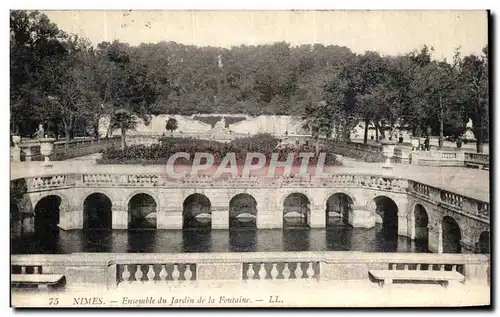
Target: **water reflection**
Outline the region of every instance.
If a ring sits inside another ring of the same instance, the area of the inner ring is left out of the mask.
[[[109,230],[90,230],[60,231],[56,233],[34,234],[11,238],[11,254],[64,254],[76,252],[90,252],[139,253],[162,252],[172,253],[189,252],[251,252],[292,251],[354,251],[377,252],[427,252],[427,240],[419,240],[413,241],[379,225],[371,229],[353,228],[344,224],[340,220],[336,223],[330,223],[329,228],[319,229],[298,228],[278,229],[260,229],[242,228],[227,230],[149,230],[145,231]]]

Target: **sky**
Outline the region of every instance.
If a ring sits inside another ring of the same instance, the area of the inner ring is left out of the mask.
[[[95,45],[100,42],[118,40],[135,45],[142,43],[156,43],[162,41],[173,41],[185,44],[204,45],[228,47],[241,44],[254,45],[285,41],[293,45],[318,43],[346,46],[356,53],[362,53],[368,50],[376,51],[384,55],[388,54],[392,55],[403,54],[419,48],[426,44],[435,48],[434,58],[452,60],[455,48],[460,47],[461,55],[479,54],[488,41],[487,12],[483,11],[42,11],[63,30],[86,37]]]

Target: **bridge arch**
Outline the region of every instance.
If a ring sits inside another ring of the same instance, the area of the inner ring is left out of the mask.
[[[354,200],[351,196],[343,192],[336,192],[325,198],[327,199],[325,201],[326,208],[325,212],[326,220],[326,227],[329,227],[335,224],[339,218],[344,224],[349,224],[349,216],[351,213]]]
[[[92,230],[99,229],[112,229],[112,202],[111,198],[107,195],[101,192],[93,192],[85,197],[83,204],[83,228]]]
[[[229,203],[229,228],[236,228],[240,227],[251,228],[257,228],[257,214],[258,212],[256,199],[251,195],[247,193],[241,193],[232,197]]]
[[[484,231],[480,233],[477,244],[477,253],[481,253],[488,254],[490,253],[490,232],[488,231]]]
[[[65,204],[67,204],[60,195],[52,194],[40,198],[34,205],[35,205],[34,211],[35,213],[34,225],[35,233],[40,234],[47,234],[51,235],[59,232],[59,226],[61,215],[61,213],[65,211]]]
[[[283,228],[298,227],[309,227],[309,221],[311,209],[311,201],[308,196],[299,192],[295,192],[288,195],[283,202]]]
[[[157,225],[157,209],[158,207],[157,202],[153,196],[147,193],[143,192],[139,192],[132,196],[128,201],[128,228],[131,229],[141,230],[152,229],[156,229]]]
[[[413,212],[415,240],[427,240],[428,238],[429,215],[427,211],[424,206],[418,203],[414,204]]]
[[[202,194],[198,193],[193,193],[185,198],[183,202],[183,229],[193,229],[197,228],[202,229],[211,229],[211,203],[208,197]]]
[[[441,221],[441,231],[442,239],[443,253],[461,253],[461,246],[460,242],[462,238],[462,232],[460,226],[454,218],[450,216],[444,216]]]
[[[392,244],[397,248],[398,236],[398,217],[399,209],[397,203],[391,198],[387,196],[383,195],[375,196],[370,203],[374,208],[375,210],[376,223],[380,223],[382,226],[382,230],[381,234],[383,235],[385,240],[390,244]]]

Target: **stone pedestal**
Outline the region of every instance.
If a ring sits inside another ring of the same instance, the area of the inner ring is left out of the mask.
[[[128,227],[128,214],[127,210],[123,209],[117,209],[113,208],[112,211],[112,229],[127,229]]]
[[[315,208],[310,211],[309,226],[312,228],[325,228],[326,226],[326,211],[318,208]]]
[[[257,213],[257,228],[260,229],[270,229],[283,228],[283,216],[281,211],[279,210],[258,210]]]
[[[21,140],[20,136],[14,135],[12,137],[13,146],[11,149],[11,161],[14,162],[20,162],[21,160],[21,150],[19,146],[20,140]]]
[[[180,230],[183,229],[183,221],[182,210],[158,210],[157,213],[157,229],[176,229]]]
[[[375,225],[375,213],[367,210],[364,206],[353,206],[349,214],[349,223],[352,227],[359,228],[368,228],[366,229],[373,228]]]
[[[227,206],[223,208],[214,208],[211,210],[212,214],[212,229],[229,229],[229,210],[227,210]]]

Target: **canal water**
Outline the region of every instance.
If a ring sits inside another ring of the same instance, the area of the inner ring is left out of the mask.
[[[246,252],[301,251],[354,251],[377,252],[427,252],[427,240],[413,241],[407,237],[399,236],[391,229],[378,224],[373,229],[353,228],[344,224],[340,220],[323,229],[296,228],[282,229],[259,229],[243,228],[227,230],[156,230],[142,231],[120,230],[75,230],[69,231],[55,230],[23,235],[15,237],[11,236],[11,254],[67,254],[77,252],[145,253],[219,252]]]

